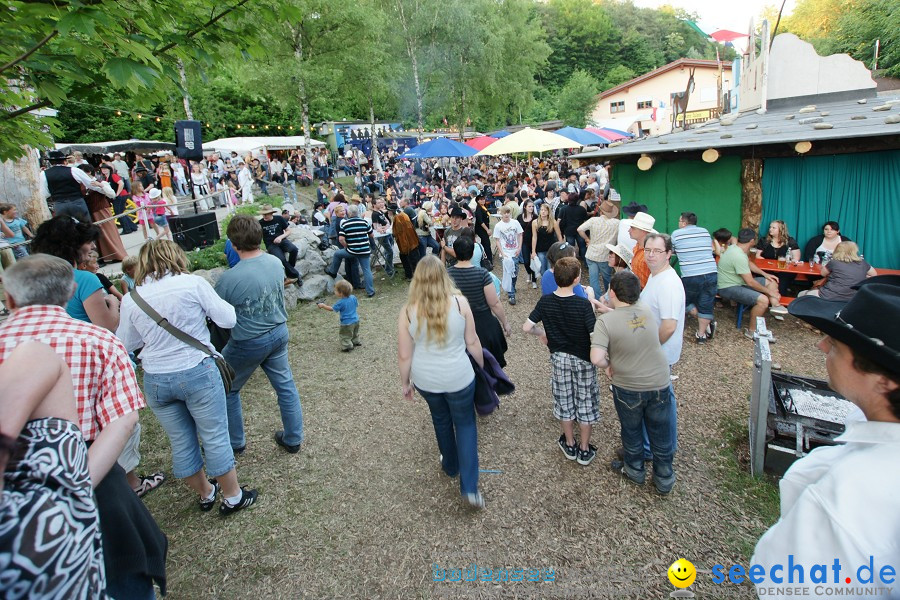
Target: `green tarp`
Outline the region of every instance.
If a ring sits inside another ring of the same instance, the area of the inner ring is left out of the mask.
[[[647,205],[649,214],[656,219],[656,230],[669,233],[678,228],[678,220],[681,213],[689,210],[698,215],[698,224],[712,232],[724,226],[736,234],[739,229],[741,220],[741,161],[739,157],[731,156],[721,158],[713,163],[689,160],[659,162],[648,171],[640,171],[636,165],[616,165],[612,170],[612,186],[621,194],[623,207],[633,201]]]
[[[765,159],[763,174],[763,229],[773,220],[784,220],[791,235],[795,237],[802,249],[810,238],[821,233],[825,221],[837,221],[843,233],[858,243],[867,261],[875,267],[900,269],[900,161],[900,151],[890,151],[823,156]]]

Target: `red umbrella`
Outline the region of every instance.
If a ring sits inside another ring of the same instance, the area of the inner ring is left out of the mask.
[[[623,135],[609,129],[602,128],[586,127],[585,129],[590,132],[594,133],[603,137],[609,140],[609,142],[613,142],[624,139],[628,139],[628,136]]]
[[[480,151],[489,146],[493,143],[499,139],[489,136],[482,136],[473,138],[463,143],[469,146],[479,151]]]
[[[741,33],[729,30],[719,30],[712,33],[710,37],[721,43],[731,42],[733,40],[749,36],[745,33]]]

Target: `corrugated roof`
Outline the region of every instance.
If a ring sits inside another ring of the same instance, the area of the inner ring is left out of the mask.
[[[866,100],[837,101],[805,106],[784,107],[771,110],[764,114],[750,111],[736,115],[726,115],[687,130],[641,139],[602,149],[572,156],[580,159],[600,157],[604,158],[642,154],[656,154],[681,151],[700,151],[710,148],[723,148],[822,140],[843,139],[896,135],[900,134],[900,94],[887,97],[871,97]]]
[[[631,87],[658,75],[677,68],[688,67],[708,67],[717,68],[719,63],[714,60],[681,58],[619,85],[601,92],[597,98],[602,99],[620,91]],[[731,62],[722,61],[722,66],[724,70],[731,70],[732,66]]]

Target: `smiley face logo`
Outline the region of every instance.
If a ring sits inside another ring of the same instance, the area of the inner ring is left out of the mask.
[[[681,558],[671,564],[668,570],[668,578],[673,585],[678,588],[687,588],[695,581],[697,572],[693,564],[684,558]]]

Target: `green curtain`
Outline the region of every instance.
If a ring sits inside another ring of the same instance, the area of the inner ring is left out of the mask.
[[[678,227],[678,220],[681,213],[689,210],[698,215],[698,224],[712,232],[724,226],[736,234],[741,222],[741,159],[735,156],[727,156],[709,164],[699,160],[685,160],[658,162],[648,171],[640,171],[636,165],[616,165],[612,170],[612,186],[621,194],[623,207],[632,201],[647,205],[649,214],[656,219],[655,229],[669,234]]]
[[[808,239],[820,234],[825,221],[834,220],[840,224],[841,232],[857,242],[867,261],[875,267],[900,269],[900,235],[897,230],[900,223],[900,151],[890,151],[823,156],[766,159],[763,172],[763,231],[772,220],[784,220],[792,236],[796,238],[802,250]]]

